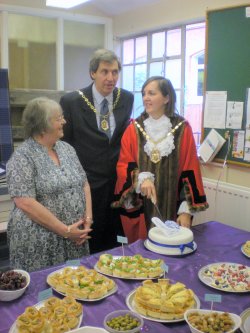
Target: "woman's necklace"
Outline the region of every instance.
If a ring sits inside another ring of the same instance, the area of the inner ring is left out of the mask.
[[[119,101],[120,97],[121,90],[122,89],[118,88],[118,91],[116,99],[111,110],[105,115],[101,115],[100,112],[98,112],[94,106],[83,93],[82,91],[78,90],[78,92],[92,111],[96,113],[102,118],[101,123],[101,128],[105,131],[107,131],[109,128],[108,118],[113,111],[117,105]]]
[[[143,135],[146,139],[146,140],[151,142],[154,146],[150,154],[150,160],[154,163],[156,164],[157,163],[161,160],[161,155],[160,151],[157,147],[158,144],[160,143],[170,135],[175,133],[174,132],[186,121],[184,120],[180,122],[179,122],[174,128],[161,138],[156,141],[155,141],[151,138],[137,121],[135,121],[135,124],[139,130]]]

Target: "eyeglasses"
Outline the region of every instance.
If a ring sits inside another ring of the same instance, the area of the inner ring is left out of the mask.
[[[60,121],[66,120],[65,119],[63,115],[61,115],[57,117],[56,116],[55,121],[61,122]]]

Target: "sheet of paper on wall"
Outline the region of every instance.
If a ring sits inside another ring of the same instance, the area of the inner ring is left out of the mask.
[[[201,157],[204,162],[208,162],[212,161],[219,151],[225,142],[226,141],[215,129],[211,129],[199,148],[198,151],[199,156]]]
[[[204,118],[204,122],[203,124],[205,128],[218,128],[223,129],[225,128],[226,116],[227,91],[207,91],[205,97]]]
[[[246,128],[250,129],[250,88],[247,88],[246,99]]]
[[[245,140],[244,155],[244,160],[246,161],[250,161],[250,129],[246,129],[245,136]]]
[[[246,7],[246,18],[250,18],[250,7]]]
[[[227,104],[227,111],[226,124],[226,128],[237,129],[241,129],[242,127],[243,109],[244,102],[238,102],[228,101]]]
[[[232,157],[240,159],[243,159],[244,155],[244,145],[245,131],[241,131],[243,130],[239,131],[234,131],[233,138],[232,153]]]

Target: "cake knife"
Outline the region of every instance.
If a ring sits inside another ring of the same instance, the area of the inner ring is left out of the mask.
[[[157,205],[155,200],[154,200],[152,196],[151,197],[151,201],[153,204],[161,220],[164,221],[159,209],[158,205]]]

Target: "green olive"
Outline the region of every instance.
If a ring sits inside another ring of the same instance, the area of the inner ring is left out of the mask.
[[[125,314],[127,315],[121,315],[113,318],[108,321],[107,320],[107,325],[112,328],[118,331],[127,331],[132,329],[138,327],[140,323],[139,322],[138,320],[129,314]]]

